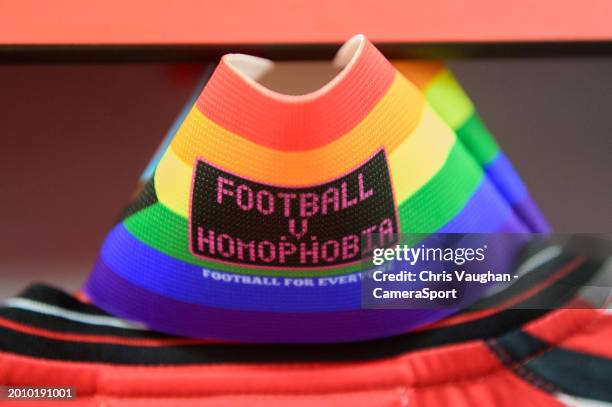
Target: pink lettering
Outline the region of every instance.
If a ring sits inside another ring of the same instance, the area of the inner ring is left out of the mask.
[[[297,248],[295,244],[286,241],[286,237],[285,236],[281,236],[281,241],[279,244],[279,262],[283,264],[286,262],[286,257],[292,255],[296,252]]]
[[[300,196],[300,217],[309,217],[315,215],[318,211],[319,207],[318,206],[319,196],[313,193],[301,193]]]
[[[237,205],[244,211],[250,211],[253,207],[253,192],[247,185],[241,184],[236,190]],[[243,200],[243,191],[246,191],[247,199],[246,205]]]
[[[372,196],[374,192],[372,188],[371,188],[367,191],[364,192],[364,176],[361,172],[358,175],[358,185],[360,201],[362,201]]]
[[[274,201],[274,196],[269,191],[265,190],[259,190],[256,196],[257,204],[257,210],[264,215],[268,215],[273,213],[275,208]],[[267,202],[264,209],[264,198]]]
[[[359,252],[360,248],[359,247],[359,240],[358,236],[354,235],[351,235],[343,237],[342,242],[342,260],[346,260],[354,258]]]
[[[293,218],[289,219],[289,233],[293,235],[297,240],[300,240],[308,231],[308,219],[303,218],[302,220],[301,218],[301,229],[298,233],[296,230],[295,220],[296,219]]]
[[[230,235],[224,234],[220,234],[217,238],[217,247],[220,254],[224,257],[234,257],[235,248],[234,241]],[[227,248],[225,247],[224,242],[227,242]]]
[[[321,256],[324,260],[328,262],[332,262],[336,260],[339,255],[340,250],[340,246],[338,242],[334,240],[327,240],[322,246]],[[329,250],[330,245],[331,247],[331,254]]]
[[[348,197],[348,187],[346,182],[343,182],[341,185],[342,205],[342,209],[345,209],[355,205],[357,202],[357,197],[353,197],[353,198],[349,200]]]
[[[280,198],[283,199],[284,211],[284,216],[286,217],[290,217],[291,215],[291,200],[296,198],[296,194],[294,193],[288,193],[280,192],[276,195]]]
[[[205,252],[205,246],[208,245],[209,252],[212,254],[215,254],[215,234],[213,230],[208,230],[208,237],[205,236],[203,227],[197,227],[197,240],[198,250],[201,252]]]
[[[379,228],[380,234],[380,241],[381,247],[386,247],[387,243],[391,243],[395,241],[394,234],[394,225],[391,219],[385,218],[381,223]]]
[[[321,213],[325,216],[328,212],[328,207],[331,203],[333,206],[333,211],[337,212],[340,210],[340,206],[339,193],[337,188],[330,187],[323,194],[321,200]]]
[[[311,250],[307,249],[307,243],[304,242],[300,243],[300,263],[303,264],[307,263],[307,259],[310,255],[311,259],[311,264],[318,264],[319,248],[319,244],[316,236],[311,236],[312,243]]]
[[[222,199],[223,195],[234,196],[234,192],[230,190],[225,189],[223,185],[228,185],[233,186],[234,184],[233,180],[231,180],[222,176],[219,176],[217,180],[217,201],[220,205],[222,203]]]
[[[255,251],[255,242],[251,241],[248,243],[243,242],[242,240],[238,238],[237,241],[237,256],[239,260],[244,260],[244,250],[248,248],[248,256],[249,254],[248,260],[250,261],[254,261],[256,260]]]
[[[363,252],[366,253],[371,252],[369,251],[373,250],[372,234],[377,228],[377,226],[370,226],[372,227],[366,229],[361,232],[362,236],[366,236],[366,243],[364,246],[362,243]]]
[[[266,240],[267,241],[261,241],[258,245],[258,256],[262,262],[270,263],[274,261],[276,257],[276,249],[275,245],[271,242]],[[268,249],[266,254],[266,248]]]

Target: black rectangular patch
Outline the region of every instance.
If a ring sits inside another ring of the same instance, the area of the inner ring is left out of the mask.
[[[192,188],[190,215],[190,251],[196,256],[233,263],[264,267],[295,268],[322,268],[358,262],[368,256],[375,247],[386,246],[395,242],[398,232],[398,222],[392,187],[385,152],[381,150],[361,166],[346,175],[326,183],[308,187],[290,188],[258,183],[227,172],[212,165],[201,159],[197,159]]]

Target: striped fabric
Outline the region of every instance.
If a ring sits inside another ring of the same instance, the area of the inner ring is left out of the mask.
[[[593,309],[577,280],[586,288],[607,273],[601,262],[572,254],[554,246],[534,248],[518,267],[528,273],[508,290],[483,299],[490,306],[485,309],[469,310],[407,334],[370,341],[338,344],[242,344],[175,337],[145,330],[110,315],[61,291],[45,286],[33,286],[18,296],[7,300],[0,308],[0,386],[75,386],[77,398],[68,405],[87,406],[245,406],[347,406],[508,406],[611,405],[612,349],[609,344],[612,333],[612,313]],[[18,401],[14,405],[66,405],[65,401],[56,400]],[[553,301],[564,310],[533,309],[532,304],[547,304]]]
[[[263,185],[302,188],[321,185],[348,175],[378,152],[384,151],[398,223],[400,233],[547,233],[548,226],[513,168],[476,113],[472,104],[448,70],[436,63],[398,61],[391,65],[367,40],[358,37],[359,48],[344,70],[320,91],[305,96],[287,97],[275,95],[237,72],[230,56],[224,57],[172,138],[136,201],[128,209],[124,218],[109,233],[85,291],[97,305],[110,312],[169,333],[201,337],[264,342],[312,342],[347,341],[396,334],[440,318],[455,310],[402,311],[375,312],[360,309],[359,263],[338,264],[333,267],[269,267],[194,255],[190,224],[197,163],[203,160],[216,168]],[[315,288],[296,287],[295,279],[314,277]],[[229,217],[218,221],[235,224],[241,220]],[[351,220],[333,227],[351,227]],[[202,278],[207,271],[217,278]]]

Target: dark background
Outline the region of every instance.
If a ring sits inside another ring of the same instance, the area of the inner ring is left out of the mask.
[[[152,64],[85,64],[81,65],[0,65],[0,298],[14,294],[30,282],[40,280],[72,290],[77,289],[87,274],[105,234],[131,196],[139,176],[168,128],[198,81],[199,66]],[[571,59],[492,59],[458,60],[449,64],[472,98],[485,121],[511,159],[556,232],[612,232],[611,204],[612,200],[611,158],[612,148],[612,57]]]

